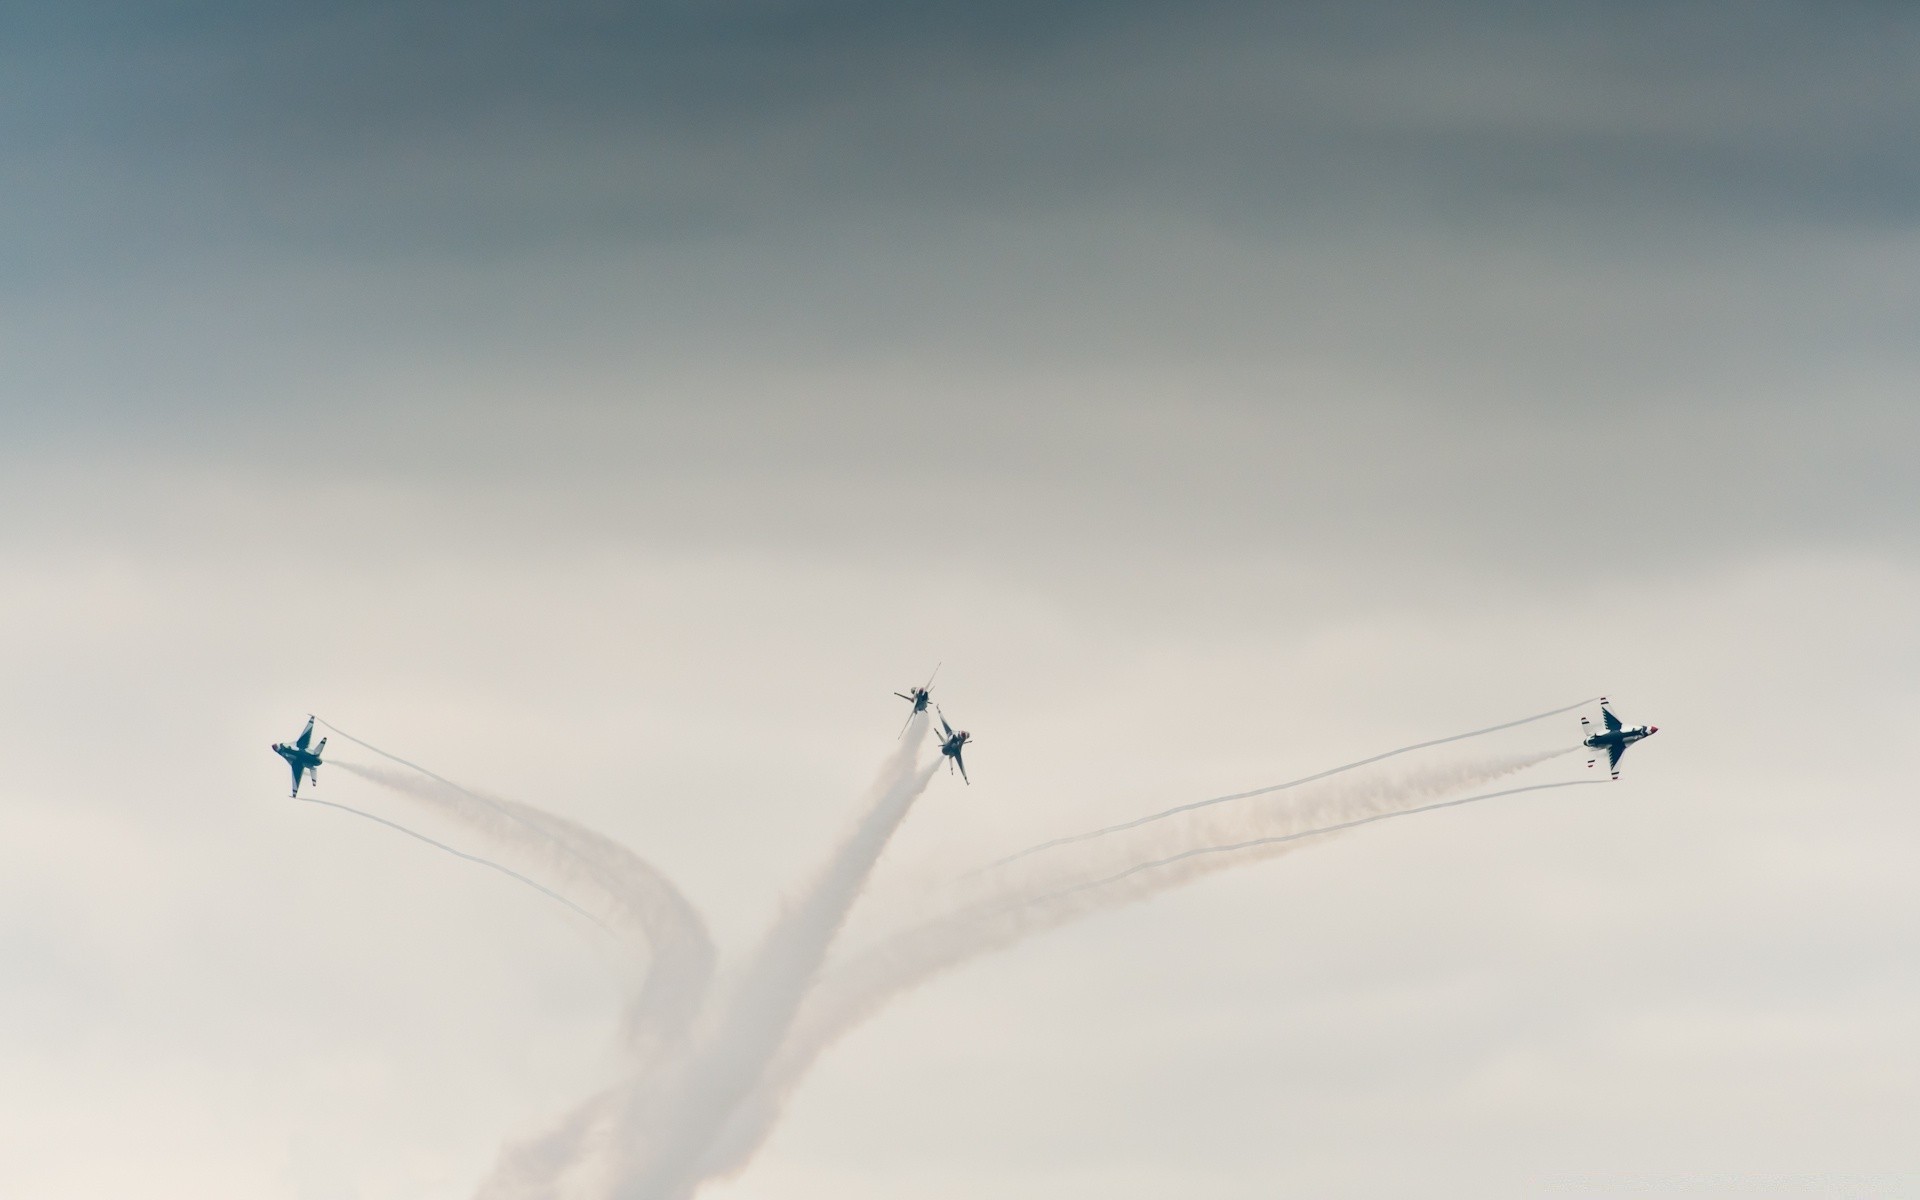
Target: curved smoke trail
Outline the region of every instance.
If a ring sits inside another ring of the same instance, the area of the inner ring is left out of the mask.
[[[475,830],[507,853],[531,860],[528,868],[557,879],[577,895],[588,886],[621,927],[647,944],[652,958],[641,984],[623,1007],[623,1037],[636,1072],[658,1063],[687,1036],[710,987],[717,956],[701,915],[670,880],[619,842],[541,809],[475,792],[322,720],[321,724],[339,736],[415,773],[411,776],[360,764],[336,763],[341,768],[425,804]],[[581,1104],[544,1135],[506,1146],[482,1195],[498,1200],[551,1196],[557,1180],[579,1160],[607,1098],[603,1095]]]
[[[531,806],[517,806],[513,803],[471,791],[423,766],[403,758],[358,737],[332,724],[325,719],[315,717],[317,723],[334,734],[400,766],[404,767],[464,797],[471,802],[484,806],[519,824],[536,834],[544,834],[537,818],[531,820],[516,808],[524,809],[526,813],[546,815]],[[345,769],[354,770],[354,764],[342,764]]]
[[[424,842],[458,858],[490,868],[538,891],[590,921],[609,934],[614,932],[603,920],[558,892],[502,864],[487,858],[460,850],[399,823],[347,805],[310,796],[296,798],[301,802],[321,805],[349,813],[377,823]]]
[[[544,1135],[506,1148],[479,1200],[689,1200],[705,1181],[743,1167],[777,1123],[787,1098],[824,1051],[901,993],[978,955],[1096,911],[1135,902],[1229,866],[1286,853],[1300,844],[1370,823],[1591,780],[1540,784],[1418,804],[1570,752],[1564,750],[1329,780],[1400,755],[1509,729],[1581,707],[1575,706],[1409,746],[1293,781],[1195,803],[1030,848],[961,878],[948,911],[906,928],[833,965],[825,961],[881,854],[942,760],[916,767],[927,718],[909,717],[909,734],[881,772],[871,804],[824,866],[769,930],[732,985],[717,998],[710,995],[715,955],[698,912],[657,871],[614,841],[539,809],[474,793],[327,724],[328,729],[417,774],[345,763],[340,766],[455,818],[572,895],[562,895],[506,866],[457,850],[379,816],[322,800],[511,875],[578,910],[589,886],[620,924],[643,934],[654,954],[645,984],[628,1008],[628,1040],[639,1048],[620,1082],[582,1102]],[[1285,810],[1238,801],[1302,787]]]
[[[529,866],[557,879],[578,896],[591,889],[621,928],[638,936],[651,950],[651,962],[640,985],[624,1005],[623,1034],[634,1076],[659,1068],[684,1041],[698,1017],[710,986],[717,957],[703,919],[685,898],[657,869],[611,838],[532,806],[476,793],[355,738],[349,739],[419,773],[414,775],[353,763],[333,764],[426,805],[475,829],[506,853],[532,860]],[[593,1155],[595,1136],[606,1120],[607,1092],[576,1106],[544,1134],[506,1145],[479,1195],[487,1200],[541,1200],[556,1195],[561,1180]]]
[[[610,898],[615,908],[643,937],[655,956],[645,984],[629,1010],[626,1030],[629,1043],[659,1042],[684,1029],[711,980],[716,954],[703,918],[686,897],[662,872],[610,837],[533,806],[476,793],[424,767],[393,754],[321,719],[320,723],[334,733],[439,785],[438,789],[424,788],[415,780],[349,762],[336,765],[417,800],[425,802],[519,852],[530,854],[563,878],[576,881],[583,874]]]
[[[712,973],[716,957],[702,917],[658,870],[618,842],[561,817],[521,803],[477,794],[428,773],[425,780],[380,767],[341,762],[330,765],[383,786],[459,821],[486,838],[504,855],[520,857],[523,866],[553,878],[577,897],[591,892],[622,930],[639,937],[651,950],[652,960],[641,988],[628,1004],[626,1039],[637,1055],[652,1055],[683,1032],[696,1014]]]
[[[1196,858],[1254,850],[1315,837],[1328,836],[1373,823],[1520,794],[1569,786],[1601,785],[1612,781],[1596,779],[1580,779],[1530,785],[1421,805],[1412,808],[1360,817],[1312,829],[1251,839],[1237,843],[1199,847],[1135,866],[1114,874],[1066,889],[1043,899],[1064,897],[1074,893],[1116,884],[1143,872],[1162,869]]]
[[[1594,697],[1564,707],[1484,728],[1409,745],[1293,780],[1248,791],[1188,803],[1135,819],[1040,843],[988,864],[982,871],[1004,866],[1043,851],[1125,831],[1182,814],[1229,802],[1252,798],[1302,786],[1417,751],[1488,735],[1578,710],[1599,701],[1602,697]]]
[[[1604,781],[1580,780],[1530,785],[1406,808],[1406,799],[1456,789],[1463,781],[1492,779],[1571,752],[1565,749],[1448,770],[1438,770],[1373,786],[1339,785],[1307,809],[1252,815],[1247,820],[1270,830],[1264,835],[1220,843],[1214,825],[1161,831],[1155,856],[1120,869],[1063,864],[1039,879],[1028,879],[941,916],[896,933],[825,974],[759,1090],[739,1110],[703,1166],[706,1178],[728,1174],[745,1165],[777,1122],[786,1100],[822,1053],[898,996],[973,958],[1098,911],[1133,903],[1228,867],[1286,852],[1294,842],[1329,836],[1365,824],[1539,790]]]

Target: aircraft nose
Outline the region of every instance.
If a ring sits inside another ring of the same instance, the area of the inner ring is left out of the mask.
[[[1649,734],[1656,733],[1658,732],[1658,726],[1649,726]]]

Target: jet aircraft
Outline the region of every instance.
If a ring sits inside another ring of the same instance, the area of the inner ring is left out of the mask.
[[[293,788],[289,795],[295,799],[304,776],[317,787],[317,771],[327,740],[324,736],[316,747],[308,749],[316,719],[310,715],[305,727],[293,744],[275,743],[270,748],[286,760],[292,771]]]
[[[965,783],[969,784],[962,756],[963,747],[971,741],[971,735],[964,730],[956,731],[944,717],[936,705],[935,709],[941,728],[942,743],[940,748],[943,755],[951,759],[950,769],[957,767]]]
[[[923,712],[927,709],[930,698],[930,686],[939,669],[938,664],[925,685],[912,689],[910,693],[894,692],[897,697],[911,701],[912,707],[907,723],[910,723],[912,716]],[[903,722],[902,734],[907,726]]]
[[[1591,723],[1584,717],[1580,718],[1584,736],[1583,745],[1588,748],[1607,751],[1612,779],[1619,779],[1619,761],[1629,746],[1659,731],[1657,726],[1645,725],[1626,727],[1608,708],[1606,698],[1601,698],[1603,731],[1591,732]],[[1597,760],[1597,755],[1589,759],[1588,767],[1592,767]]]

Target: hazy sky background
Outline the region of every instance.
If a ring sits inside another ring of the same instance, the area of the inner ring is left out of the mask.
[[[0,7],[0,1192],[10,1196],[414,1200],[468,1197],[505,1139],[529,1132],[593,1086],[613,1036],[618,976],[550,903],[360,820],[285,800],[285,767],[266,750],[311,712],[459,779],[606,828],[683,881],[730,950],[747,946],[839,833],[898,728],[901,689],[944,660],[937,696],[977,736],[971,789],[941,778],[909,824],[899,861],[941,863],[1607,693],[1628,719],[1661,725],[1614,788],[1555,792],[1388,824],[1047,936],[927,986],[830,1055],[759,1162],[718,1197],[1920,1196],[1920,895],[1912,759],[1920,747],[1920,75],[1920,17],[1905,5],[1342,5],[762,3],[57,5]],[[382,795],[323,768],[320,797],[375,806]]]

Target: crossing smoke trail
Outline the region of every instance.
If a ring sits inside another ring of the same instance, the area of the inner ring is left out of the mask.
[[[554,1129],[506,1156],[478,1193],[480,1200],[545,1200],[564,1195],[669,1200],[690,1196],[700,1183],[698,1165],[740,1101],[753,1092],[788,1031],[832,943],[888,841],[939,765],[914,765],[928,722],[918,714],[882,772],[865,815],[829,858],[825,867],[772,927],[723,1000],[690,1036],[682,1051],[650,1069],[642,1067],[622,1083],[582,1104]]]
[[[726,1003],[703,1031],[691,1029],[712,963],[709,949],[701,961],[701,994],[686,995],[663,1039],[688,1043],[674,1055],[639,1059],[628,1081],[581,1104],[548,1133],[509,1149],[480,1193],[489,1200],[556,1195],[564,1186],[585,1185],[596,1195],[659,1197],[690,1195],[698,1180],[689,1175],[731,1110],[758,1084],[760,1074],[783,1040],[821,963],[887,842],[941,761],[915,767],[928,722],[919,714],[882,773],[875,801],[809,888],[773,927]],[[641,896],[628,895],[625,913],[658,941],[657,901],[667,894],[707,945],[698,916],[652,868],[601,836],[529,806],[474,793],[348,734],[340,735],[412,770],[413,775],[349,762],[337,766],[455,818],[510,852],[529,855],[573,889],[595,884],[619,898],[639,881]],[[610,1168],[603,1179],[580,1179],[598,1159]],[[650,984],[662,966],[658,945]],[[396,823],[363,814],[411,834]]]
[[[506,1148],[476,1200],[689,1200],[705,1182],[746,1165],[778,1121],[787,1098],[821,1054],[891,999],[966,960],[1093,912],[1132,903],[1230,866],[1285,853],[1303,844],[1369,823],[1586,781],[1539,784],[1440,800],[1571,751],[1562,750],[1350,775],[1400,755],[1509,729],[1580,707],[1575,706],[1407,747],[1290,782],[1182,806],[1024,850],[954,881],[945,907],[849,957],[827,959],[881,854],[942,761],[918,765],[928,719],[917,713],[882,770],[863,814],[724,989],[713,987],[714,952],[699,914],[659,872],[613,840],[540,809],[474,793],[328,725],[330,730],[408,769],[337,764],[472,830],[514,868],[460,851],[382,817],[322,800],[511,875],[590,916],[597,909],[616,933],[645,942],[651,954],[645,981],[625,1008],[628,1059],[617,1083],[583,1101],[545,1133]],[[1285,807],[1260,798],[1290,790]]]
[[[635,1200],[679,1200],[692,1195],[706,1175],[700,1166],[736,1108],[762,1083],[762,1076],[787,1035],[825,957],[884,848],[938,768],[941,759],[916,767],[917,753],[928,724],[924,712],[913,716],[901,745],[882,772],[871,807],[812,882],[766,935],[701,1044],[659,1083],[645,1083],[627,1096],[619,1121],[612,1195]]]
[[[1112,858],[1090,843],[1077,847],[1081,861],[1026,875],[946,914],[894,934],[823,975],[798,1023],[754,1095],[739,1107],[702,1169],[709,1179],[744,1167],[776,1124],[786,1100],[821,1054],[899,995],[966,961],[1094,912],[1140,901],[1223,868],[1285,852],[1294,843],[1389,819],[1529,792],[1604,781],[1576,780],[1526,786],[1409,807],[1407,801],[1506,775],[1572,752],[1562,749],[1366,782],[1353,781],[1321,788],[1311,804],[1241,817],[1241,829],[1266,831],[1263,835],[1221,842],[1219,822],[1194,822],[1152,831],[1158,849],[1136,848],[1131,865],[1109,870]]]
[[[335,766],[432,808],[480,833],[505,852],[531,860],[528,868],[549,875],[573,892],[592,891],[622,931],[646,943],[653,957],[642,982],[623,1007],[623,1039],[635,1072],[656,1066],[686,1037],[710,986],[716,956],[702,918],[672,883],[625,847],[600,834],[535,807],[477,793],[329,725],[334,732],[413,771],[413,775],[344,761]],[[603,1117],[609,1097],[605,1092],[576,1107],[546,1134],[506,1146],[482,1196],[501,1199],[550,1196],[553,1181],[588,1153],[588,1140]]]

